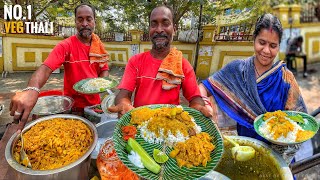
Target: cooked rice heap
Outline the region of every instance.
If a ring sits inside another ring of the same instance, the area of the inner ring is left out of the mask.
[[[197,125],[194,121],[193,117],[192,117],[185,111],[183,111],[183,108],[178,106],[179,107],[164,107],[156,109],[151,109],[146,107],[136,110],[131,113],[131,119],[130,124],[137,124],[140,130],[140,134],[147,142],[152,143],[160,143],[165,142],[169,146],[171,146],[178,142],[182,142],[186,140],[191,136],[201,132],[201,127]]]
[[[75,161],[87,152],[89,148],[93,142],[93,137],[92,133],[85,123],[79,120],[69,119],[55,118],[55,119],[43,121],[38,123],[32,127],[28,131],[23,134],[24,142],[24,148],[34,170],[47,170],[59,168],[67,165]],[[20,164],[20,157],[21,143],[20,139],[19,139],[14,149],[14,157]]]
[[[170,152],[170,157],[175,158],[176,158],[178,166],[180,167],[185,166],[188,168],[201,165],[205,167],[206,167],[207,163],[207,162],[211,160],[210,155],[211,151],[215,150],[215,146],[211,143],[212,140],[208,133],[204,132],[197,134],[184,142],[180,142],[175,145],[174,150]]]
[[[88,91],[100,91],[100,89],[107,89],[110,85],[112,82],[112,81],[104,79],[105,78],[93,78],[95,79],[90,79],[90,80],[86,82],[81,86],[83,90]]]
[[[313,136],[314,132],[312,131],[308,131],[301,128],[296,122],[289,118],[287,114],[284,112],[280,110],[273,112],[268,112],[263,116],[264,121],[260,127],[259,129],[267,138],[275,140],[281,142],[286,142],[288,143],[304,141],[304,140],[308,139]]]

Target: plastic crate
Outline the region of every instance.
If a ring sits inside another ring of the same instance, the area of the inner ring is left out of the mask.
[[[117,119],[117,114],[106,114],[101,110],[101,112],[98,112],[94,109],[101,109],[101,106],[100,104],[96,104],[98,105],[89,106],[85,107],[84,110],[84,117],[88,119],[90,121],[95,124],[106,121],[112,119]]]

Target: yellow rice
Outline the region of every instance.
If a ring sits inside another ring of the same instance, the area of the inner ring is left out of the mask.
[[[84,122],[78,120],[70,119],[55,118],[55,119],[43,121],[38,123],[26,132],[23,134],[24,142],[24,148],[30,161],[31,161],[32,169],[39,170],[46,170],[59,168],[67,165],[79,159],[82,155],[86,153],[93,141],[93,136],[90,130]],[[14,156],[16,160],[20,163],[20,157],[21,141],[19,140],[16,145],[14,149]]]

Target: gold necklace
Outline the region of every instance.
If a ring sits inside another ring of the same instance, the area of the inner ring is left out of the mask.
[[[258,77],[260,77],[260,74],[259,74],[255,65],[254,63],[254,67],[256,74],[257,72]]]

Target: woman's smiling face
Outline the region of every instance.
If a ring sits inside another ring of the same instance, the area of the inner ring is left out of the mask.
[[[279,42],[279,37],[278,33],[270,29],[262,29],[258,35],[256,37],[254,41],[254,49],[256,57],[256,58],[258,61],[258,63],[264,66],[269,66],[273,64],[273,61],[277,55],[279,51],[280,46]]]

